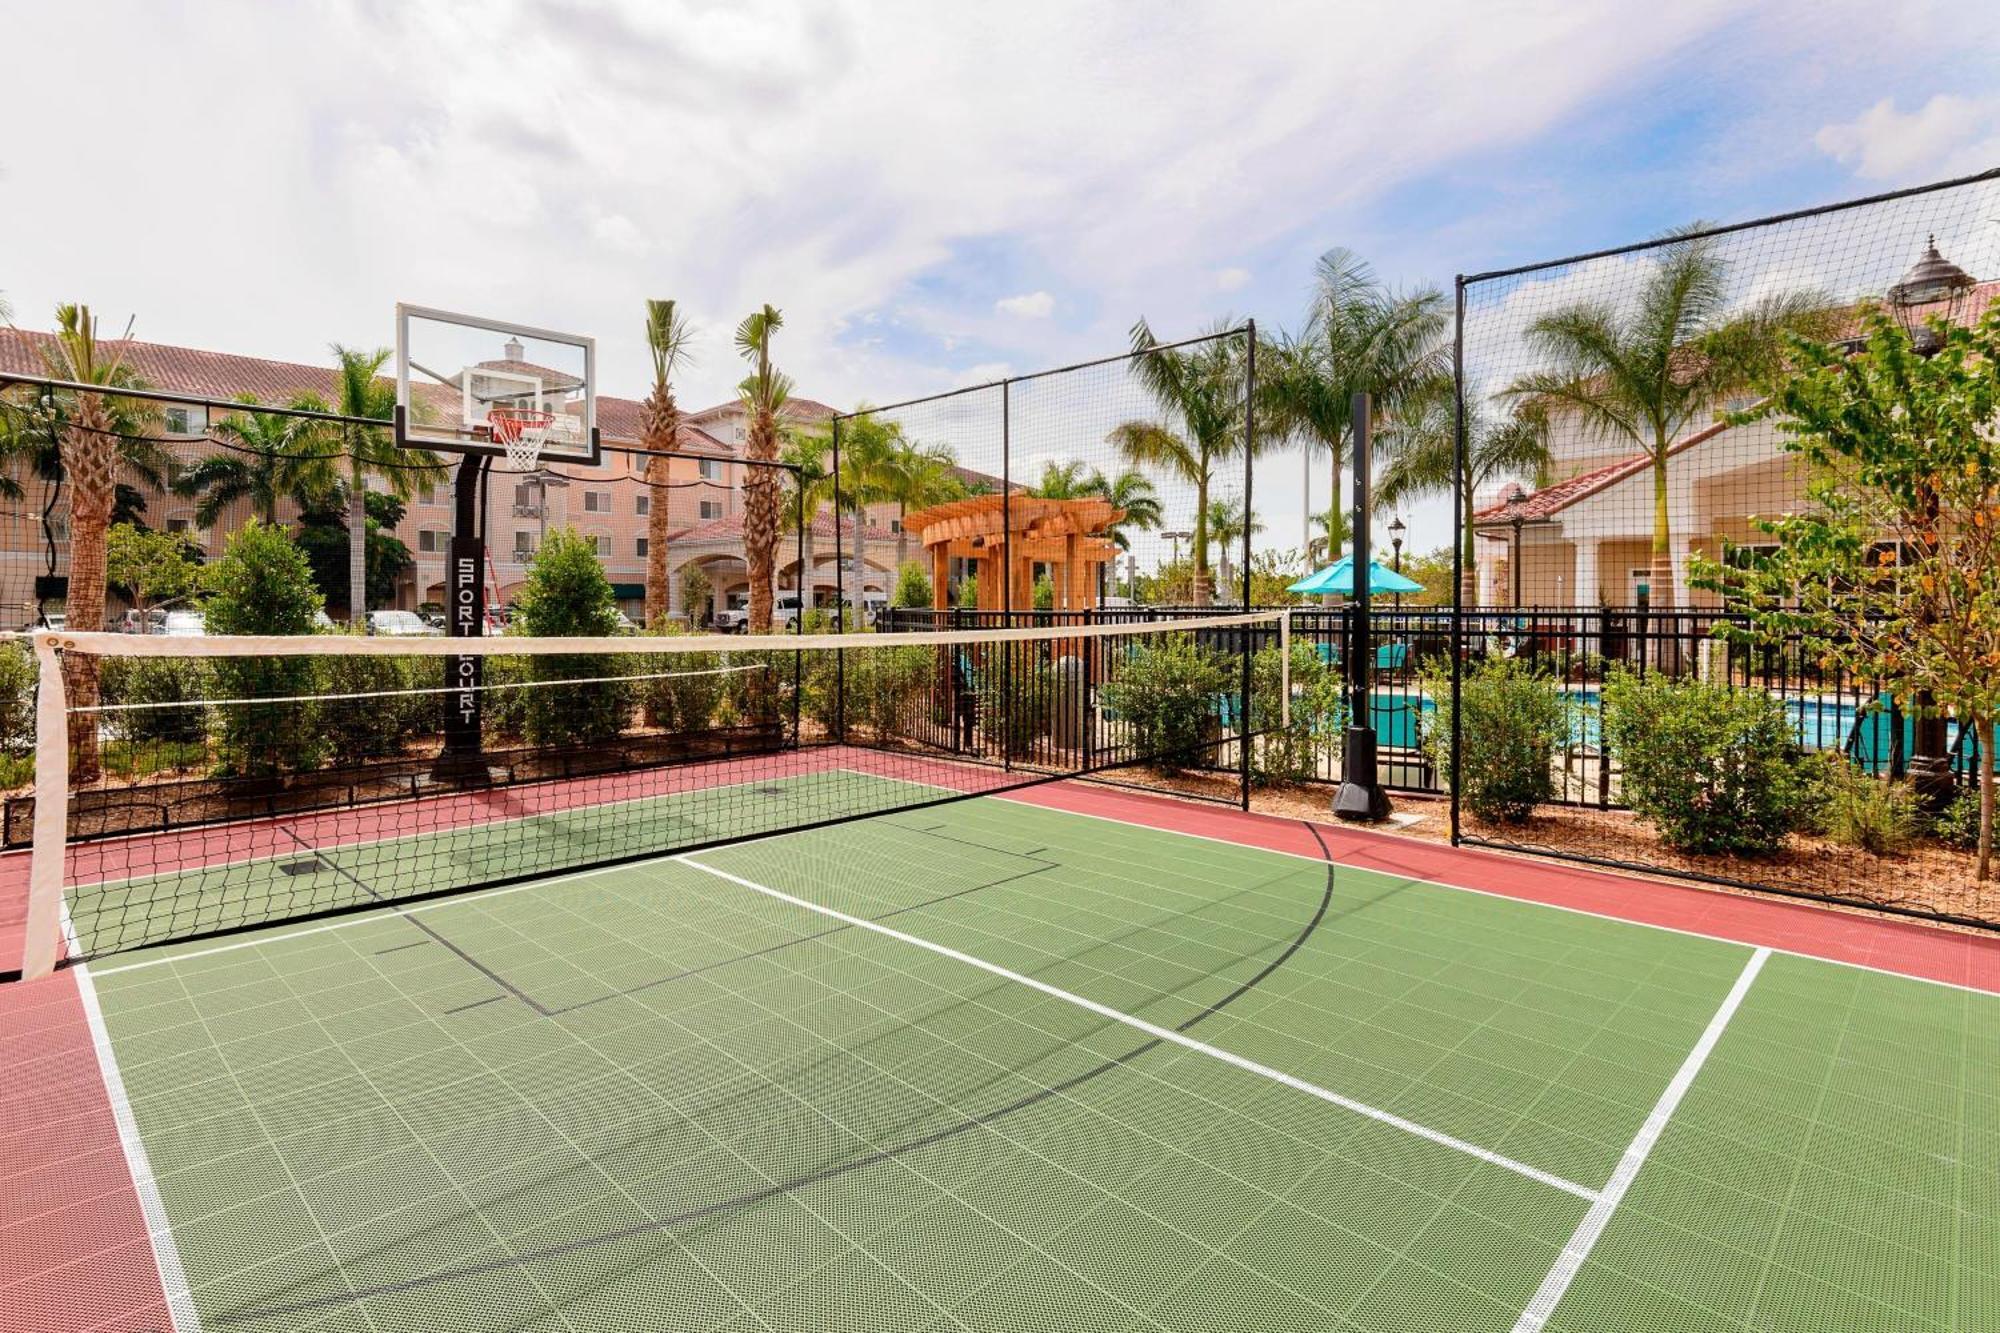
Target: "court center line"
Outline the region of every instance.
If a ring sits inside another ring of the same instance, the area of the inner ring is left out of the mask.
[[[673,860],[781,902],[917,947],[1024,986],[1164,1041],[1189,1049],[1404,1132],[1476,1158],[1583,1199],[1596,1202],[1599,1192],[1483,1147],[1343,1095],[1271,1067],[964,952],[784,892],[698,861],[685,854]]]
[[[127,1167],[147,1231],[172,1329],[177,1333],[200,1333],[201,1324],[188,1279],[119,1069],[88,965],[82,963],[72,969]]]
[[[1703,1033],[1625,1151],[1604,1188],[1598,1194],[1533,1297],[1514,1325],[1513,1333],[1541,1333],[1605,1229],[1685,1095],[1773,951],[1761,947],[1754,952]]]

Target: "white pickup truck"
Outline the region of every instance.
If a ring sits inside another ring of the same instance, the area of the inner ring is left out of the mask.
[[[772,620],[774,628],[791,629],[796,627],[800,614],[800,599],[797,593],[779,593],[774,598]],[[749,614],[747,606],[729,608],[715,614],[712,624],[717,632],[738,633],[747,631]]]

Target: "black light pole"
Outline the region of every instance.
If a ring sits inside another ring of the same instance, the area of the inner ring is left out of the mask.
[[[1940,321],[1948,327],[1958,322],[1968,293],[1977,283],[1972,276],[1940,255],[1932,235],[1918,261],[1887,293],[1888,302],[1919,356],[1932,357],[1942,348],[1942,336],[1933,321]],[[1949,756],[1946,722],[1929,690],[1918,690],[1913,697],[1912,752],[1907,761],[1907,773],[1920,803],[1931,813],[1941,812],[1954,796],[1956,785]],[[1928,487],[1919,499],[1928,529],[1936,527],[1938,502]],[[1899,736],[1892,730],[1892,750]],[[1892,708],[1892,727],[1898,727]]]
[[[1370,708],[1370,670],[1373,654],[1370,639],[1370,495],[1372,402],[1369,394],[1354,394],[1352,408],[1354,518],[1351,559],[1353,581],[1351,603],[1352,628],[1347,659],[1351,691],[1343,761],[1343,781],[1334,801],[1334,813],[1339,819],[1355,822],[1380,822],[1390,814],[1390,802],[1378,779],[1377,744]]]
[[[1392,517],[1388,527],[1392,544],[1394,573],[1401,574],[1401,554],[1406,528],[1399,515]],[[1402,593],[1399,587],[1394,595],[1396,609],[1400,611]]]
[[[1506,503],[1506,512],[1510,519],[1513,535],[1512,553],[1510,563],[1512,567],[1512,606],[1517,609],[1522,605],[1522,534],[1525,521],[1526,502],[1525,493],[1517,488],[1509,493]]]

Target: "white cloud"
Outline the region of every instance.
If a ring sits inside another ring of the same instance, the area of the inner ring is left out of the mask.
[[[1023,318],[1044,319],[1052,314],[1055,306],[1055,300],[1052,294],[1045,290],[1002,298],[995,302],[994,308],[997,313]]]
[[[1815,145],[1864,179],[1897,182],[1969,174],[2000,162],[2000,96],[1974,98],[1939,93],[1918,109],[1906,113],[1897,109],[1894,99],[1885,98],[1851,121],[1823,126],[1815,136]]]
[[[1226,267],[1216,271],[1214,281],[1215,289],[1220,292],[1233,292],[1241,289],[1249,282],[1252,275],[1247,269],[1240,267]]]

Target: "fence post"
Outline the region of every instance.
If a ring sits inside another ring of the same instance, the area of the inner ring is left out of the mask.
[[[62,938],[62,904],[70,770],[66,686],[57,652],[58,636],[45,634],[36,637],[35,650],[38,667],[35,785],[36,797],[22,964],[22,979],[31,980],[47,975],[55,968]]]
[[[1243,511],[1245,518],[1242,540],[1242,609],[1246,614],[1250,611],[1252,582],[1251,558],[1252,496],[1255,451],[1256,328],[1254,319],[1248,319],[1245,326],[1246,348],[1244,411],[1244,474]],[[1246,625],[1241,631],[1241,706],[1238,720],[1240,775],[1240,800],[1242,809],[1248,811],[1251,807],[1253,729],[1251,716],[1253,688],[1253,652],[1250,629]]]

